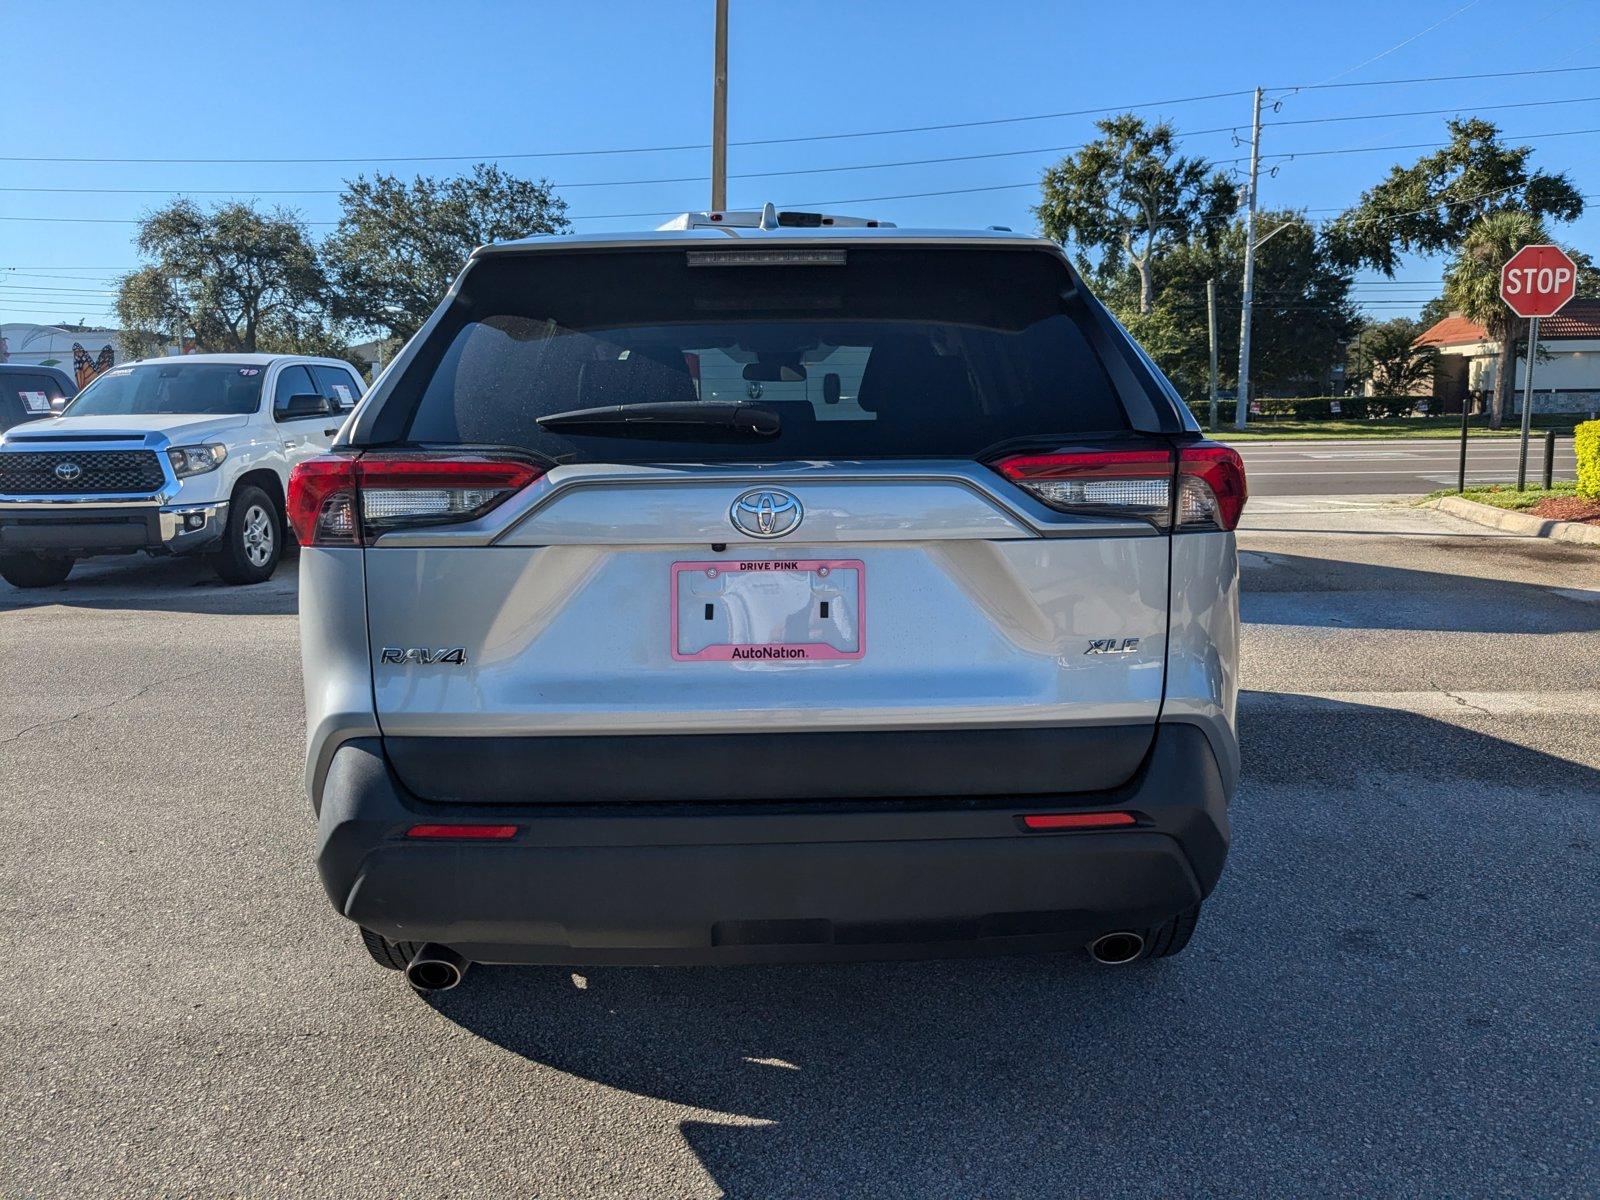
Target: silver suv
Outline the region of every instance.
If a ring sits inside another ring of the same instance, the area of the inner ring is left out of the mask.
[[[1238,759],[1235,725],[1238,581],[1234,532],[1247,493],[1239,456],[1202,435],[1169,384],[1081,281],[1056,243],[1003,232],[934,232],[835,225],[815,214],[770,214],[758,223],[627,235],[547,237],[482,248],[338,438],[331,454],[296,467],[287,502],[301,544],[301,623],[309,729],[306,781],[320,827],[318,862],[329,895],[378,959],[424,989],[454,986],[469,964],[741,963],[1081,948],[1107,963],[1180,951],[1223,867]]]

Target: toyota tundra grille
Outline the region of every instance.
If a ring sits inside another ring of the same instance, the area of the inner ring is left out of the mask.
[[[0,495],[143,494],[156,492],[165,484],[165,476],[155,451],[143,449],[120,451],[20,451],[0,453]]]

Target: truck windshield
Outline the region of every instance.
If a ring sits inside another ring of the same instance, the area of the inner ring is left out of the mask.
[[[147,414],[246,415],[259,407],[264,368],[239,364],[174,362],[149,364],[112,369],[97,377],[65,410],[64,416],[132,416]]]

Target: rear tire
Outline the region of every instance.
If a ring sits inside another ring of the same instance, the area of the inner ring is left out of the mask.
[[[1201,905],[1179,914],[1151,930],[1147,936],[1144,957],[1149,958],[1169,957],[1178,954],[1188,945],[1197,923]]]
[[[421,944],[413,942],[392,942],[372,930],[361,926],[360,933],[362,941],[373,960],[386,969],[403,970],[415,955]]]
[[[68,577],[74,565],[73,558],[50,556],[29,552],[0,555],[0,576],[17,588],[39,588],[53,586],[63,583]]]
[[[224,582],[237,586],[264,582],[274,573],[282,553],[284,521],[277,505],[261,488],[246,486],[237,490],[231,500],[227,522],[219,547],[210,557],[211,566]]]

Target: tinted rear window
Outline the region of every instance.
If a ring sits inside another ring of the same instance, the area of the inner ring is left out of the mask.
[[[970,456],[1017,438],[1060,438],[1126,430],[1128,424],[1100,362],[1061,303],[1067,275],[1049,255],[1034,251],[851,248],[843,265],[691,265],[685,249],[544,254],[487,258],[474,268],[451,315],[433,333],[390,401],[413,408],[403,439],[416,443],[514,446],[560,461],[705,461]],[[781,434],[759,441],[685,427],[622,437],[541,429],[539,416],[610,405],[731,400],[758,404],[781,417]]]
[[[51,416],[50,401],[58,399],[64,394],[58,378],[44,372],[36,374],[7,371],[0,373],[0,431],[26,421]]]

